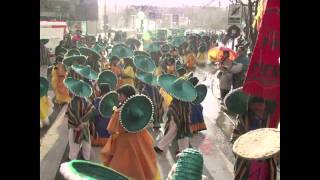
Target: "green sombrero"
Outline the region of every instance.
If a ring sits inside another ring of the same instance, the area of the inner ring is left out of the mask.
[[[64,81],[65,86],[76,96],[81,97],[90,97],[92,94],[92,89],[89,84],[81,80],[75,80],[71,77],[67,78]]]
[[[113,47],[110,54],[112,56],[116,56],[120,58],[121,59],[129,57],[133,57],[134,54],[131,48],[130,48],[124,44],[118,44],[114,46]]]
[[[234,113],[239,114],[243,114],[247,112],[248,108],[248,104],[251,98],[253,98],[253,96],[248,95],[244,93],[242,87],[241,87],[234,90],[233,90],[225,97],[224,102],[228,110]],[[276,102],[268,100],[265,100],[266,107],[266,111],[271,112],[273,112],[274,111],[276,106]]]
[[[103,180],[101,179],[108,180],[129,180],[129,178],[122,174],[114,170],[109,167],[103,166],[99,164],[88,161],[82,160],[72,160],[72,161],[61,164],[60,168],[60,172],[63,176],[65,179],[74,180],[84,179],[89,180]]]
[[[197,96],[197,92],[193,85],[188,81],[183,78],[179,78],[176,76],[169,74],[164,74],[160,76],[158,80],[160,86],[167,92],[172,96],[179,100],[187,102],[191,102],[195,100]]]
[[[68,65],[66,66],[70,66],[72,65],[74,61],[78,61],[82,64],[84,64],[86,61],[86,57],[82,55],[81,54],[79,50],[75,49],[72,49],[68,51],[64,56],[63,64]]]
[[[148,47],[147,45],[146,49],[147,51],[152,52],[157,52],[161,51],[161,44],[156,42],[151,43]]]
[[[101,59],[101,55],[96,50],[89,48],[85,47],[81,47],[80,50],[81,54],[85,55],[86,56],[93,56],[94,59],[98,61],[99,60]]]
[[[170,52],[171,48],[172,47],[168,44],[165,44],[161,46],[161,52],[162,54],[166,54]]]
[[[125,44],[129,46],[133,45],[137,47],[138,47],[142,44],[141,43],[139,40],[132,38],[130,38],[126,40]]]
[[[151,57],[150,54],[144,51],[134,51],[134,56],[143,55],[150,57]]]
[[[65,55],[65,58],[73,56],[77,56],[81,55],[80,51],[77,49],[71,49],[68,51],[67,52]]]
[[[97,83],[99,84],[104,83],[108,83],[110,87],[110,89],[114,90],[116,88],[117,84],[117,78],[115,74],[111,71],[110,70],[106,70],[104,71],[100,73],[99,72]]]
[[[192,148],[188,148],[184,150],[183,150],[179,157],[176,164],[176,168],[175,172],[173,176],[173,180],[200,180],[202,179],[203,165],[203,155],[197,150]]]
[[[67,49],[62,47],[59,53],[59,54],[63,56],[69,51]]]
[[[49,87],[49,83],[48,80],[44,77],[40,76],[40,97],[42,97],[46,95],[48,91]]]
[[[73,65],[71,66],[72,70],[73,70],[78,74],[87,79],[92,80],[96,80],[98,78],[98,74],[89,67],[88,66],[78,65]]]
[[[200,84],[195,87],[195,88],[197,92],[197,98],[191,103],[196,104],[200,104],[205,98],[207,94],[207,87],[205,85],[201,84]]]
[[[149,57],[142,55],[136,55],[138,56],[134,56],[133,63],[138,70],[148,73],[152,73],[155,70],[156,66],[153,60]]]
[[[105,48],[102,44],[101,44],[96,44],[92,50],[94,50],[96,52],[100,53],[106,49]],[[98,55],[102,56],[100,54]]]
[[[185,41],[184,36],[176,36],[175,38],[174,36],[170,43],[172,45],[170,46],[176,47],[180,47],[184,42]]]
[[[153,106],[152,102],[149,97],[141,94],[137,95],[135,95],[128,98],[123,105],[121,109],[120,116],[120,122],[124,129],[129,132],[134,133],[136,133],[142,130],[147,127],[148,124],[152,122],[152,118],[154,109]]]
[[[103,96],[99,104],[99,110],[100,114],[104,117],[110,117],[112,115],[113,107],[118,106],[119,104],[118,96],[120,95],[114,91],[112,91]]]
[[[157,77],[150,73],[146,73],[141,71],[137,71],[136,76],[137,79],[145,83],[153,86],[157,86],[158,84]]]

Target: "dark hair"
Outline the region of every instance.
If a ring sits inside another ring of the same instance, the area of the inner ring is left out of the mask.
[[[194,76],[190,78],[187,80],[193,84],[193,86],[196,86],[198,84],[199,80],[197,77]]]
[[[114,56],[111,57],[111,62],[116,60],[117,61],[121,60],[118,58],[120,57]]]
[[[62,62],[63,61],[63,57],[60,55],[59,54],[56,58],[56,64],[58,62]]]
[[[99,90],[100,88],[101,95],[103,95],[109,92],[110,91],[110,87],[109,84],[105,83],[100,83],[102,84],[98,84]]]
[[[135,88],[132,86],[127,84],[122,86],[118,89],[117,88],[117,93],[119,94],[123,94],[127,98],[136,94]]]

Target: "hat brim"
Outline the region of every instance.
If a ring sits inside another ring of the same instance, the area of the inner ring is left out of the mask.
[[[141,55],[139,55],[134,57],[133,63],[137,69],[143,72],[148,73],[153,73],[154,69],[155,71],[156,66],[152,59],[149,57]]]
[[[141,81],[152,86],[157,86],[158,84],[157,77],[150,73],[147,73],[139,71],[136,74],[136,78]]]
[[[197,98],[191,103],[196,104],[200,104],[205,98],[207,94],[207,87],[205,85],[201,84],[200,84],[195,87],[197,92]]]
[[[84,64],[86,61],[86,57],[82,55],[74,55],[76,56],[71,56],[64,58],[63,63],[63,64],[67,66],[71,66],[72,65],[74,61],[80,61],[81,64]]]
[[[129,132],[134,133],[136,133],[144,129],[148,126],[148,124],[152,122],[152,118],[154,109],[153,106],[152,102],[149,97],[141,94],[137,95],[132,96],[126,100],[122,108],[121,107],[120,118],[120,122],[124,129]]]
[[[89,67],[80,65],[72,65],[71,67],[76,73],[85,78],[91,80],[96,80],[98,78],[98,74]]]
[[[179,78],[173,75],[169,74],[164,74],[159,77],[158,80],[159,85],[168,93],[175,98],[182,101],[187,102],[191,102],[195,100],[197,96],[197,94],[196,90],[192,84],[188,81],[181,78],[180,79],[182,82],[181,87],[183,88],[179,89],[174,86],[175,83]]]
[[[151,57],[150,54],[144,51],[134,51],[134,56],[143,55],[148,56],[146,57]]]
[[[86,47],[82,47],[79,49],[81,54],[87,56],[93,56],[94,59],[98,61],[99,60],[101,59],[101,55],[99,53],[92,49]]]
[[[117,78],[115,74],[111,71],[110,70],[106,70],[102,72],[98,75],[98,79],[97,82],[98,84],[103,83],[107,83],[111,86],[110,87],[112,90],[116,88],[117,84]]]
[[[90,85],[85,82],[81,80],[74,80],[73,78],[69,77],[70,78],[66,78],[64,81],[65,86],[69,89],[69,91],[76,96],[81,97],[89,97],[91,96],[93,92],[91,87],[90,86]]]
[[[48,91],[49,87],[49,83],[48,80],[44,77],[40,76],[40,97],[42,97],[46,95]]]
[[[119,94],[114,91],[112,91],[103,96],[99,104],[99,110],[100,114],[104,117],[110,117],[112,114],[113,108],[114,106],[118,106],[119,102],[118,98]]]

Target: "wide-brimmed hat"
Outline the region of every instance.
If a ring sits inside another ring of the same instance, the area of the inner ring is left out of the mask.
[[[161,44],[157,42],[154,42],[152,43],[147,46],[146,47],[145,49],[149,52],[160,52],[161,50]]]
[[[168,44],[165,44],[161,46],[161,52],[162,54],[166,54],[170,52],[171,48],[172,47]]]
[[[195,87],[195,88],[197,92],[197,98],[191,103],[196,104],[200,104],[205,98],[207,94],[207,87],[205,85],[201,84],[200,84]]]
[[[65,55],[65,58],[72,56],[77,56],[81,55],[80,51],[77,49],[70,49],[70,51],[69,49]]]
[[[135,67],[139,70],[147,73],[151,73],[155,70],[156,66],[154,62],[150,57],[142,55],[136,55],[138,56],[134,56],[133,63]]]
[[[188,81],[181,77],[179,78],[176,76],[169,74],[164,74],[160,76],[159,77],[158,82],[161,87],[172,96],[179,100],[187,102],[191,102],[195,100],[197,96],[197,94],[196,90],[192,84]]]
[[[125,44],[129,46],[135,45],[134,46],[138,47],[142,44],[141,43],[139,40],[132,38],[130,38],[126,40]]]
[[[62,47],[60,50],[59,55],[61,55],[63,58],[64,56],[68,51],[67,49]]]
[[[148,126],[152,121],[153,111],[154,113],[154,108],[151,99],[147,96],[140,94],[129,97],[126,101],[125,101],[121,109],[120,116],[120,122],[124,129],[129,132],[134,133],[138,132],[142,130]]]
[[[203,167],[203,155],[197,150],[192,148],[188,148],[184,150],[183,150],[181,154],[179,155],[179,159],[177,160],[175,172],[173,176],[173,180],[197,180],[201,180],[202,179]]]
[[[134,51],[134,56],[143,55],[150,57],[151,57],[150,54],[144,51]]]
[[[40,43],[44,44],[44,45],[48,43],[49,41],[49,39],[40,39]]]
[[[141,71],[137,71],[136,76],[137,79],[145,83],[153,86],[157,86],[158,84],[158,82],[157,77],[150,73],[146,73]]]
[[[81,80],[75,80],[71,77],[67,78],[64,81],[65,86],[76,96],[81,97],[90,97],[92,94],[92,89],[89,84]]]
[[[88,66],[78,65],[73,65],[71,66],[72,70],[73,70],[78,74],[87,79],[92,80],[96,80],[98,78],[98,74],[94,71]]]
[[[170,45],[177,48],[181,46],[184,42],[185,41],[184,36],[177,36],[173,37],[174,38],[170,41]]]
[[[127,177],[119,172],[118,172],[114,170],[109,167],[103,166],[99,164],[93,162],[81,160],[71,160],[73,161],[66,162],[60,165],[60,172],[63,176],[65,179],[72,180],[86,179],[91,180],[105,179],[106,180],[127,180],[131,179]]]
[[[99,106],[99,110],[100,114],[104,117],[110,117],[112,115],[113,107],[118,106],[119,104],[118,96],[119,96],[117,92],[113,91],[110,92],[103,96],[100,102]]]
[[[94,49],[89,48],[85,47],[81,47],[80,50],[81,54],[87,56],[92,56],[94,59],[95,60],[97,61],[101,59],[101,55]]]
[[[121,59],[128,57],[133,57],[134,54],[131,48],[130,48],[124,44],[117,44],[114,46],[113,47],[110,54],[112,55],[110,56],[116,56],[120,58]]]
[[[99,72],[97,83],[99,84],[104,83],[108,83],[109,85],[110,89],[113,89],[112,90],[116,88],[117,84],[117,78],[115,74],[111,71],[110,70],[106,70],[104,71],[100,73]]]
[[[280,130],[273,128],[261,128],[251,131],[250,131],[240,136],[234,143],[233,148],[233,152],[242,158],[249,160],[263,160],[271,158],[280,152]]]
[[[77,55],[73,56],[65,57],[63,61],[63,64],[67,66],[70,66],[76,61],[80,62],[80,64],[84,64],[86,61],[86,57],[82,55]]]
[[[40,97],[42,97],[46,95],[48,91],[49,87],[49,83],[48,80],[44,77],[40,76]]]
[[[244,93],[242,87],[241,87],[234,90],[227,94],[224,100],[224,102],[228,110],[234,113],[239,114],[243,114],[247,112],[248,110],[248,106],[251,99],[257,98],[258,97],[248,95]],[[266,107],[266,111],[270,113],[274,111],[276,107],[276,102],[269,100],[265,100]]]

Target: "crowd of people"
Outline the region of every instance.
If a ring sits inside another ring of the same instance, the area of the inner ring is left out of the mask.
[[[243,134],[255,129],[268,127],[268,118],[272,110],[272,102],[268,104],[264,99],[256,97],[248,97],[249,101],[248,110],[239,112],[237,108],[233,109],[234,103],[242,92],[242,86],[249,63],[246,44],[238,44],[236,59],[230,59],[230,50],[222,50],[222,57],[209,57],[208,50],[218,48],[218,36],[210,34],[197,34],[175,35],[168,37],[166,41],[156,41],[157,37],[152,41],[146,41],[137,37],[132,37],[123,41],[116,39],[116,41],[109,35],[104,38],[88,37],[82,36],[80,30],[72,37],[68,33],[55,50],[55,62],[51,64],[45,48],[46,40],[40,40],[40,51],[41,57],[40,64],[41,78],[40,85],[41,93],[40,106],[40,126],[49,125],[48,118],[53,107],[47,93],[50,85],[55,95],[54,103],[61,106],[67,104],[69,152],[69,161],[75,161],[80,155],[82,159],[90,161],[91,146],[101,146],[101,161],[103,165],[119,173],[119,176],[127,177],[131,179],[144,180],[161,179],[160,172],[157,162],[157,153],[163,153],[173,141],[177,141],[178,147],[176,154],[179,159],[170,172],[167,179],[207,179],[202,173],[203,158],[199,150],[190,147],[190,138],[194,134],[207,129],[203,115],[203,108],[201,104],[207,93],[207,89],[194,74],[195,68],[202,68],[212,59],[219,69],[218,76],[222,103],[239,114],[239,120],[232,137],[232,142]],[[236,155],[237,161],[235,165],[235,179],[247,179],[254,166],[265,169],[264,179],[273,179],[275,174],[275,164],[272,158],[264,161],[256,161],[244,159]],[[164,136],[156,143],[150,133],[159,131],[164,126]],[[190,164],[190,159],[195,162]]]

